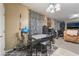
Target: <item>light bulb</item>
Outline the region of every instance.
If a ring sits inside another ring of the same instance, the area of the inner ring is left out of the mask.
[[[55,12],[53,8],[50,12],[53,13]]]
[[[60,8],[60,4],[56,4],[55,7],[56,8]]]
[[[56,11],[60,11],[60,8],[56,8]]]

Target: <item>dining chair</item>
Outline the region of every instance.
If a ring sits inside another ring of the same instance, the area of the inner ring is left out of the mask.
[[[31,37],[31,35],[28,35],[29,39],[28,41],[29,53],[31,57],[34,53],[35,55],[33,56],[37,55],[36,56],[38,55],[38,50],[39,48],[38,47],[40,46],[38,42],[38,41],[33,40]]]
[[[46,53],[46,57],[48,55],[48,51],[47,53],[48,49],[47,49],[49,41],[43,41],[45,42],[41,42],[41,54]]]

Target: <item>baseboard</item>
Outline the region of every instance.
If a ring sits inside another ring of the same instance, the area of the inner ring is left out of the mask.
[[[5,53],[7,53],[14,50],[15,49],[8,49],[10,50],[6,50]]]

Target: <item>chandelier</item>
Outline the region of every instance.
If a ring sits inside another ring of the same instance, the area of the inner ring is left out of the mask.
[[[52,13],[57,12],[55,11],[60,11],[61,10],[60,6],[61,8],[60,4],[52,3],[50,4],[49,4],[48,8],[46,10],[47,12]]]

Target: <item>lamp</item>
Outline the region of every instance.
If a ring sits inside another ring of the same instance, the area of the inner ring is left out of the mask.
[[[21,31],[25,33],[28,33],[29,31],[29,29],[26,25],[24,28],[23,27]]]

